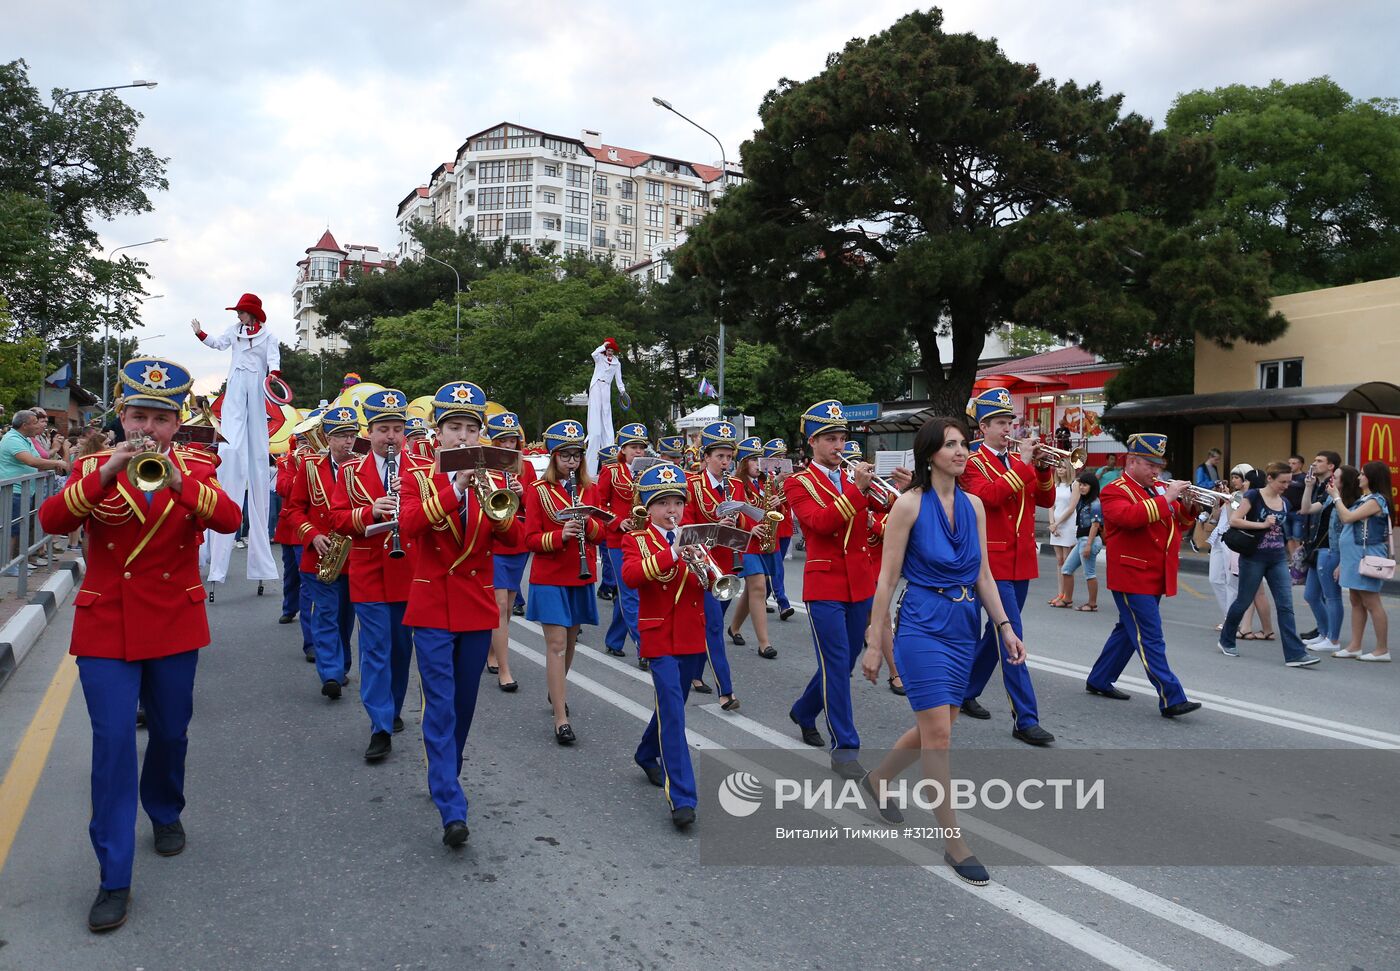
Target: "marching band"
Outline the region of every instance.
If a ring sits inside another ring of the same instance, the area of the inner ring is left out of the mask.
[[[877,577],[900,577],[884,548],[885,527],[909,477],[880,480],[853,440],[841,401],[820,400],[800,416],[809,464],[793,472],[784,439],[745,438],[725,419],[705,424],[692,446],[680,434],[653,439],[640,421],[622,425],[594,483],[587,472],[584,423],[564,418],[544,428],[545,468],[536,475],[519,415],[490,404],[484,389],[465,379],[445,383],[431,398],[431,419],[409,413],[410,397],[395,388],[373,390],[352,404],[326,404],[296,426],[298,445],[279,461],[277,538],[284,548],[283,624],[299,617],[322,697],[336,702],[350,681],[352,632],[358,620],[360,697],[370,725],[366,762],[385,760],[399,731],[414,656],[422,689],[422,731],[428,786],[448,847],[462,847],[470,835],[462,761],[485,669],[508,694],[520,688],[510,671],[509,626],[530,567],[525,623],[543,634],[554,739],[564,747],[578,742],[568,702],[568,676],[583,625],[599,624],[596,583],[605,562],[617,590],[604,642],[608,655],[624,657],[629,637],[654,687],[653,712],[633,759],[662,791],[677,829],[695,822],[696,782],[685,734],[685,704],[691,691],[709,693],[708,668],[723,712],[740,708],[724,640],[743,646],[742,624],[751,621],[759,657],[774,659],[767,613],[792,618],[783,565],[797,524],[807,543],[801,597],[809,623],[816,670],[787,712],[806,745],[827,748],[833,773],[867,784],[850,681],[867,645],[866,675],[889,663],[889,689],[904,696],[896,639],[868,635]],[[191,376],[175,363],[141,357],[122,368],[124,444],[84,459],[39,515],[49,533],[89,530],[88,574],[77,596],[72,642],[93,731],[92,840],[100,865],[100,890],[88,921],[94,931],[121,926],[129,904],[138,785],[159,852],[173,856],[185,846],[180,817],[196,654],[210,639],[197,552],[208,530],[225,535],[239,528],[240,510],[218,485],[216,454],[173,444]],[[999,664],[1018,740],[1048,746],[1022,647],[1027,587],[1036,574],[1035,510],[1053,501],[1050,466],[1066,457],[1011,440],[1010,395],[994,387],[971,402],[982,445],[956,467],[956,494],[976,497],[985,520],[985,558],[959,568],[971,577],[984,565],[1000,601],[979,640],[967,642],[968,676],[938,690],[958,692],[952,714],[992,717],[976,700]],[[1119,619],[1085,685],[1094,696],[1127,699],[1114,683],[1134,653],[1141,659],[1167,718],[1196,710],[1168,665],[1157,605],[1175,592],[1177,541],[1198,510],[1184,483],[1158,483],[1166,437],[1143,433],[1129,439],[1127,473],[1102,492],[1109,580]],[[143,701],[150,736],[143,767],[137,773],[134,711]],[[730,598],[740,598],[733,625],[725,624]],[[979,608],[961,580],[974,627]],[[973,522],[971,507],[958,498],[958,516]],[[905,556],[906,518],[896,556]]]

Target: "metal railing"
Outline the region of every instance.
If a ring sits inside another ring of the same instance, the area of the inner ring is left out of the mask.
[[[0,577],[17,577],[17,594],[22,599],[27,598],[31,556],[41,556],[46,566],[54,562],[53,538],[44,532],[38,521],[38,509],[42,502],[60,488],[61,482],[56,474],[44,470],[13,478],[0,478],[0,515],[6,523],[4,545],[0,549]]]

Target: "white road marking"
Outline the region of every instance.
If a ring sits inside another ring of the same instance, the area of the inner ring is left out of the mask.
[[[1281,818],[1268,821],[1268,824],[1292,833],[1332,845],[1358,855],[1392,865],[1400,865],[1400,851],[1374,842],[1334,831],[1312,823],[1293,819]]]

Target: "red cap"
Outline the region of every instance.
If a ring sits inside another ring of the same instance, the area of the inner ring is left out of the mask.
[[[267,319],[260,298],[250,293],[245,293],[239,299],[236,305],[225,309],[247,312],[261,323],[265,323]]]
[[[609,347],[615,354],[619,350],[617,342],[612,337],[606,337],[603,342],[604,346]]]

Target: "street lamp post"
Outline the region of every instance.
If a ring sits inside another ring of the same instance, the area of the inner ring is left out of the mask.
[[[158,81],[137,80],[128,84],[98,87],[86,89],[68,90],[60,90],[55,96],[55,102],[61,97],[68,97],[81,94],[111,91],[138,87],[147,88],[156,88]]]
[[[106,297],[106,311],[104,315],[103,360],[103,378],[102,401],[104,414],[111,404],[108,399],[110,353],[109,340],[112,285],[109,279]],[[160,237],[134,244],[127,244],[108,251],[106,258],[107,262],[111,265],[113,255],[122,250],[169,241],[166,237]]]
[[[720,419],[724,418],[725,361],[726,350],[725,341],[725,323],[723,315],[723,282],[719,284],[718,305],[718,318],[719,340],[717,368],[717,408]],[[651,99],[654,104],[676,115],[713,139],[719,148],[721,156],[721,187],[727,187],[727,156],[722,144],[716,135],[676,109],[670,102],[655,96]]]
[[[444,266],[453,271],[456,284],[454,302],[456,309],[456,333],[455,352],[460,355],[460,295],[463,290],[460,279],[460,275],[456,268],[442,260],[433,257],[426,253],[422,254],[425,259]]]

